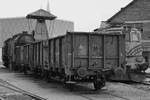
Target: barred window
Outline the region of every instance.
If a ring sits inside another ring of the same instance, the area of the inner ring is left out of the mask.
[[[133,28],[133,30],[132,28],[130,33],[131,39],[131,41],[135,42],[139,42],[141,39],[141,31],[140,33],[137,29]]]

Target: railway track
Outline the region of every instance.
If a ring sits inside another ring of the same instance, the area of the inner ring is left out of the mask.
[[[87,87],[83,85],[83,87],[79,85],[80,86],[76,85],[78,86],[74,86],[75,90],[71,91],[71,94],[78,96],[81,98],[85,99],[86,100],[134,100],[129,97],[125,95],[115,93],[107,91],[108,90],[103,89],[99,91],[94,91],[93,88],[91,89],[92,86],[91,85]],[[18,92],[23,93],[21,94],[27,95],[33,98],[35,99],[33,100],[48,100],[46,99],[41,97],[28,92],[21,89],[11,84],[7,81],[5,81],[1,79],[0,80],[0,86],[2,86],[15,91]],[[136,86],[133,88],[141,89],[143,88],[136,87]],[[104,99],[103,96],[106,96],[107,99]],[[138,84],[143,84],[143,85],[147,83],[140,83]],[[148,83],[147,86],[150,86]],[[112,82],[109,83],[112,84]],[[129,85],[128,85],[129,87],[131,86]],[[120,85],[122,85],[121,83]],[[126,84],[125,85],[126,87]],[[81,87],[83,88],[80,88]],[[109,98],[111,99],[108,99]]]
[[[93,95],[89,95],[88,97],[88,95],[80,94],[75,94],[82,97],[88,100],[94,100],[99,98],[100,99],[101,99],[100,94]],[[105,94],[112,97],[118,98],[120,100],[132,100],[127,98],[126,98],[119,95],[117,95],[105,92],[102,92],[102,94]],[[103,98],[102,97],[102,99],[103,99]]]
[[[106,94],[110,96],[118,98],[120,100],[132,100],[121,96],[108,93],[104,93],[102,94]],[[100,96],[95,95],[97,96],[91,96],[83,95],[79,95],[82,97],[88,100],[95,100],[95,98],[99,99],[97,98],[101,99],[99,98]]]
[[[76,92],[76,90],[74,91],[72,90],[71,92],[76,95],[86,99],[87,100],[105,100],[103,97],[104,95],[109,98],[111,99],[109,100],[132,100],[127,97],[124,97],[118,94],[109,93],[109,91],[105,91],[105,90],[106,89],[97,91],[93,90],[90,90],[92,89],[88,90],[84,89],[82,90],[79,86],[79,90],[78,88]],[[75,86],[74,88],[76,88]]]
[[[132,84],[131,83],[132,87],[146,91],[150,91],[150,76],[148,76],[146,81],[133,83]],[[148,80],[149,80],[149,81],[148,82]]]
[[[30,97],[34,99],[32,100],[48,100],[44,98],[39,96],[26,91],[17,87],[13,85],[8,82],[1,79],[0,80],[0,86],[1,86],[14,91],[22,94]]]
[[[98,98],[99,97],[100,99],[100,94],[103,94],[110,95],[111,97],[115,97],[119,99],[120,100],[133,100],[129,97],[123,96],[118,94],[112,93],[105,91],[101,91],[99,95],[98,93],[96,96],[93,92],[94,95],[90,95],[89,97],[89,95],[85,95],[84,92],[82,95],[78,94],[84,98],[86,98],[88,100],[96,100],[93,98]],[[138,82],[134,83],[130,84],[132,83],[128,84],[130,83],[123,83],[126,87],[126,84],[128,88],[128,86],[139,90],[141,90],[147,92],[149,92],[150,90],[150,81],[143,81],[144,82],[140,82],[136,83]],[[150,80],[150,78],[150,77],[146,77],[149,78],[148,80]]]

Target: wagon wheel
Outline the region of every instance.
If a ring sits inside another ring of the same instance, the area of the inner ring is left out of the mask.
[[[44,69],[40,67],[38,70],[39,70],[39,75],[41,79],[45,79],[45,70]]]
[[[38,72],[37,68],[33,68],[33,76],[36,78],[38,78]]]
[[[24,66],[23,68],[23,72],[26,76],[28,73],[28,71],[27,66]]]
[[[69,78],[69,76],[65,76],[63,82],[63,86],[71,91],[73,91],[73,84],[71,83],[67,83],[67,82]]]
[[[28,73],[25,67],[23,71],[24,75],[27,75]]]
[[[52,73],[49,71],[48,70],[47,77],[46,81],[48,82],[52,82]]]
[[[98,81],[94,81],[94,84],[93,82],[95,90],[98,90],[104,87],[105,86],[105,82]]]
[[[105,85],[105,79],[106,78],[102,77],[98,79],[96,78],[93,83],[95,90],[98,90],[104,87]]]
[[[67,83],[66,83],[68,79],[67,75],[66,77],[65,75],[63,81],[63,86],[66,87],[67,87]]]
[[[119,67],[120,68],[116,68],[115,71],[115,75],[117,79],[123,80],[124,78],[125,73],[123,68]]]

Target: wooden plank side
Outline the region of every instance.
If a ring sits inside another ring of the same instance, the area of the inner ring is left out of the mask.
[[[27,59],[27,63],[29,66],[29,44],[27,47],[27,57],[28,55]]]
[[[67,52],[66,48],[67,50],[66,45],[66,38],[62,38],[62,44],[61,42],[62,47],[61,51],[62,49],[61,53],[62,51],[62,55],[61,60],[62,64],[61,64],[64,69],[67,65],[67,64],[66,60],[67,62],[66,56]]]
[[[39,43],[39,50],[38,55],[39,53],[39,60],[38,58],[39,62],[39,66],[42,66],[42,58],[43,60],[42,56],[42,52],[43,46],[42,48],[42,43],[43,42]]]
[[[34,45],[34,67],[38,66],[37,65],[36,63],[37,57],[37,47],[35,43]]]
[[[124,64],[125,62],[126,55],[125,46],[125,36],[123,35],[121,35],[119,39],[120,45],[120,64]]]
[[[95,68],[93,69],[98,68],[103,68],[103,45],[102,36],[98,35],[91,35],[90,40],[90,68]]]
[[[88,59],[89,61],[88,56],[88,48],[89,50],[88,45],[88,35],[83,35],[85,34],[81,35],[74,35],[73,39],[74,37],[74,43],[73,41],[74,45],[74,67],[88,67],[89,63],[88,65]]]
[[[52,38],[50,41],[50,67],[54,67],[54,40]]]
[[[36,66],[40,67],[39,66],[40,64],[39,60],[40,62],[40,55],[39,57],[40,51],[40,43],[39,41],[36,45],[36,50],[37,48],[36,55]]]
[[[43,65],[45,69],[48,69],[49,64],[49,60],[48,62],[49,58],[48,60],[49,56],[48,58],[49,54],[48,41],[48,40],[44,41],[43,42]]]
[[[71,47],[72,43],[71,45],[71,35],[67,35],[66,38],[66,66],[67,64],[66,68],[71,68],[71,64],[72,66],[71,62],[72,58]]]
[[[33,60],[34,62],[33,57],[34,57],[33,52],[33,44],[32,44],[30,45],[29,46],[29,67],[32,67],[33,65]]]
[[[15,51],[15,57],[16,65],[19,65],[21,58],[20,60],[21,54],[20,55],[21,51],[20,47],[16,47],[15,49],[16,53]]]
[[[27,62],[27,46],[23,46],[24,50],[23,48],[23,64],[25,64],[26,66]]]
[[[21,46],[20,51],[20,56],[21,54],[20,59],[20,63],[23,64],[23,58],[24,60],[23,56],[24,58],[23,53],[24,48],[25,47]]]
[[[58,68],[60,63],[59,58],[60,53],[59,55],[59,49],[60,49],[59,45],[60,41],[59,43],[59,38],[57,38],[55,42],[55,49],[56,47],[55,52],[55,67]]]
[[[105,67],[108,68],[115,68],[119,66],[118,64],[119,60],[119,55],[118,54],[119,50],[118,47],[119,49],[118,43],[119,45],[118,40],[118,36],[105,36],[105,56],[106,54],[105,58],[106,56],[105,61]]]
[[[51,65],[51,42],[52,41],[48,40],[48,60],[49,66],[48,66],[50,69]]]
[[[62,68],[62,38],[59,38],[59,68]]]

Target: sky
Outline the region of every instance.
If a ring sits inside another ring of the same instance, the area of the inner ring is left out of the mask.
[[[74,22],[75,26],[75,31],[92,31],[100,26],[100,22],[103,21],[107,20],[109,18],[119,11],[122,7],[124,7],[133,0],[49,0],[49,4],[50,8],[52,14],[56,15],[58,18],[59,19],[68,20]],[[47,9],[47,4],[48,0],[0,0],[0,18],[15,17],[23,17],[30,13],[35,11],[41,8],[43,9]],[[1,48],[0,50],[0,62],[1,60]]]
[[[109,18],[119,11],[122,7],[124,7],[133,0],[49,0],[49,2],[51,13],[55,15],[60,19],[66,20],[73,21],[75,25],[75,31],[92,31],[100,26],[100,22],[103,21],[107,20]],[[47,8],[47,4],[48,0],[0,0],[1,1],[0,6],[0,18],[15,17],[21,17],[25,16],[29,13],[33,12],[36,10],[41,9],[39,8],[45,9]]]

